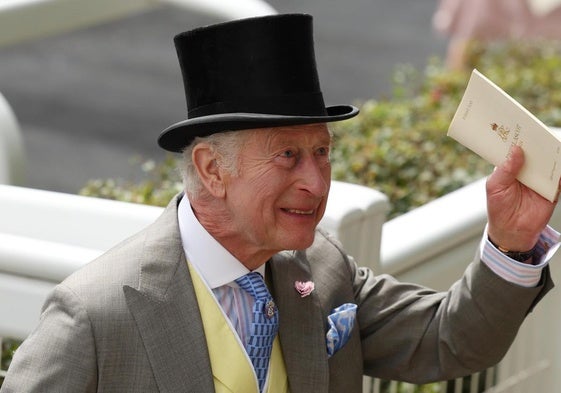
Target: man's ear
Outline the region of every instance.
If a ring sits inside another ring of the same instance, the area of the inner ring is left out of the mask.
[[[204,143],[199,143],[193,148],[192,155],[192,160],[201,181],[207,191],[214,197],[223,197],[225,193],[223,174],[217,162],[217,158],[215,152],[210,147],[210,146]]]

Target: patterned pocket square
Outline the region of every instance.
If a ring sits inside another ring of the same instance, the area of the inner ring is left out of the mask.
[[[347,343],[354,325],[356,315],[357,305],[352,303],[346,303],[332,310],[332,314],[328,316],[329,329],[326,335],[326,339],[328,358],[333,355]]]

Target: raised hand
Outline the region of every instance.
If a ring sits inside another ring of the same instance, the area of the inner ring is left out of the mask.
[[[495,244],[512,251],[526,251],[532,249],[537,242],[541,232],[550,220],[557,202],[552,203],[518,181],[516,177],[524,163],[524,151],[518,146],[513,146],[508,159],[493,172],[489,177],[486,184],[488,220],[488,234],[491,241]]]

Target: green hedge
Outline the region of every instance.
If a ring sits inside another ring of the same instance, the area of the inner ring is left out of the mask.
[[[16,349],[17,349],[21,342],[18,340],[7,339],[3,339],[1,343],[0,370],[7,370],[9,366],[14,353]],[[0,374],[0,387],[2,386],[3,378]]]
[[[396,70],[394,78],[394,95],[389,99],[371,100],[361,104],[361,113],[355,118],[337,125],[334,130],[336,139],[333,155],[333,175],[335,179],[361,184],[378,189],[389,197],[392,207],[390,217],[403,213],[480,178],[489,172],[490,166],[446,135],[449,124],[454,114],[467,80],[466,74],[446,73],[435,59],[422,74],[409,67],[401,66]]]
[[[396,70],[394,79],[395,89],[391,99],[372,100],[361,104],[361,115],[344,123],[336,128],[337,142],[334,157],[334,178],[361,184],[376,188],[388,195],[393,207],[391,216],[398,215],[445,194],[489,173],[491,166],[447,136],[446,132],[464,91],[471,72],[447,72],[438,60],[432,60],[422,74],[409,67],[400,67]],[[521,103],[548,125],[557,126],[561,125],[561,48],[555,44],[545,42],[539,45],[522,43],[472,47],[470,68],[477,68]]]

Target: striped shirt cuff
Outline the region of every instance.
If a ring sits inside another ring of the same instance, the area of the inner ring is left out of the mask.
[[[505,255],[492,245],[488,239],[487,228],[485,228],[480,250],[482,262],[486,264],[495,274],[508,281],[524,287],[535,287],[540,282],[542,271],[558,248],[560,244],[560,234],[548,225],[540,235],[536,249],[536,253],[534,259],[534,264],[526,264],[510,258]]]

